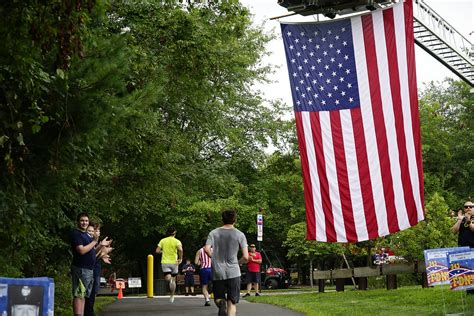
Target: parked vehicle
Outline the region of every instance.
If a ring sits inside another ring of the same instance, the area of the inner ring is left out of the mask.
[[[261,272],[261,282],[262,288],[267,289],[288,288],[290,285],[290,274],[285,270],[281,268],[271,266]],[[241,266],[241,285],[242,289],[245,289],[247,285],[247,270],[246,266]]]

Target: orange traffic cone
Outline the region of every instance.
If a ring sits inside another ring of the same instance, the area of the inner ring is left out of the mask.
[[[118,299],[122,299],[123,298],[123,294],[121,286],[119,289],[118,295]]]

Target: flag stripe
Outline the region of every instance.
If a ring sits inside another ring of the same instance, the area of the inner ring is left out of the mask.
[[[377,150],[376,152],[375,136],[373,132],[373,120],[368,107],[361,107],[361,109],[356,109],[351,112],[354,130],[360,181],[361,185],[364,204],[364,211],[366,219],[366,224],[370,239],[388,234],[388,227],[386,221],[381,221],[379,225],[376,213],[374,194],[382,197],[381,186],[376,179],[380,179],[380,168]],[[370,104],[370,92],[368,86],[368,75],[367,66],[365,60],[365,49],[364,45],[362,21],[360,17],[351,20],[352,28],[352,33],[354,40],[354,49],[356,65],[359,78],[358,82],[361,104]],[[373,155],[369,153],[369,147],[372,148]],[[382,211],[380,206],[378,210]]]
[[[382,180],[383,195],[385,199],[385,204],[386,212],[381,212],[377,210],[380,203],[376,203],[377,217],[380,222],[383,219],[388,222],[389,233],[393,233],[399,230],[398,222],[396,215],[392,176],[390,172],[390,163],[388,150],[387,135],[384,120],[384,115],[382,102],[382,95],[380,84],[379,64],[377,62],[377,54],[381,50],[377,50],[376,39],[377,27],[374,32],[373,17],[379,12],[375,12],[373,15],[369,15],[362,17],[364,33],[364,41],[366,52],[366,57],[371,97],[371,109],[374,122],[374,127],[380,166],[381,170],[387,170],[381,174]],[[364,107],[367,106],[363,104],[360,106]]]
[[[308,156],[307,154],[305,136],[304,130],[302,122],[302,112],[295,112],[295,116],[297,135],[299,146],[301,161],[302,172],[304,189],[306,212],[307,229],[306,238],[309,239],[316,239],[315,229],[316,225],[316,221],[314,209],[315,209],[313,199],[311,178],[309,172]]]
[[[410,109],[411,109],[412,130],[415,148],[418,175],[419,195],[420,202],[417,212],[419,222],[424,218],[424,211],[423,207],[424,203],[423,171],[420,123],[418,105],[418,99],[416,81],[417,83],[416,74],[414,44],[413,17],[413,8],[412,4],[402,6],[404,10],[405,29],[407,70],[409,79],[407,80],[409,88]]]
[[[334,111],[320,111],[319,116],[321,130],[324,158],[326,165],[326,173],[328,181],[328,187],[329,197],[328,204],[331,205],[331,213],[333,216],[334,225],[336,234],[336,241],[347,242],[343,218],[339,191],[338,174],[338,170],[336,166],[337,162],[335,158],[333,134],[332,123],[333,116]]]
[[[366,223],[366,217],[364,211],[364,206],[361,189],[355,140],[354,129],[351,112],[361,112],[358,110],[342,110],[340,113],[343,132],[343,138],[344,144],[342,145],[345,150],[346,167],[347,173],[348,184],[350,192],[350,202],[355,233],[353,237],[351,233],[350,227],[346,227],[348,241],[355,241],[350,238],[354,237],[358,240],[368,240],[368,235]],[[350,220],[348,224],[352,224]]]
[[[416,161],[416,155],[413,134],[413,128],[411,120],[412,111],[410,106],[409,91],[409,83],[406,54],[407,54],[407,43],[405,39],[404,9],[400,6],[394,7],[394,23],[399,26],[394,29],[395,35],[396,33],[397,54],[400,77],[401,104],[401,108],[403,111],[403,128],[405,132],[406,150],[409,178],[407,181],[410,181],[412,191],[411,191],[414,201],[414,207],[407,210],[409,214],[410,224],[414,225],[421,219],[418,215],[419,211],[422,216],[422,204],[419,193],[417,191],[419,187],[418,168]]]
[[[334,216],[332,212],[332,206],[330,202],[329,184],[326,169],[323,139],[321,131],[320,118],[320,112],[310,112],[311,127],[308,131],[308,133],[312,133],[316,157],[317,171],[317,176],[319,180],[322,206],[325,221],[324,225],[327,239],[328,242],[336,242],[337,240],[334,222]]]
[[[399,164],[400,170],[399,175],[401,178],[401,188],[403,192],[405,204],[403,210],[399,210],[399,220],[401,229],[405,229],[414,225],[418,222],[416,214],[416,207],[413,194],[413,189],[410,177],[410,172],[408,164],[408,151],[403,120],[404,110],[402,106],[400,76],[399,70],[401,66],[398,62],[397,43],[399,39],[395,31],[394,13],[399,7],[395,8],[397,9],[384,11],[385,29],[385,37],[387,40],[387,52],[390,80],[391,92],[395,122],[395,128],[398,147],[396,151],[399,158]]]
[[[357,235],[355,230],[355,226],[353,213],[351,193],[349,186],[346,157],[346,150],[344,143],[345,138],[342,131],[346,130],[346,126],[343,127],[341,121],[341,111],[331,111],[330,116],[332,135],[333,142],[332,142],[336,167],[337,182],[339,186],[338,190],[338,194],[340,198],[341,213],[343,221],[341,226],[345,228],[345,235],[346,240],[352,242],[357,241]]]
[[[393,92],[399,90],[399,86],[391,86],[391,80],[394,75],[398,78],[398,74],[391,74],[390,67],[397,58],[390,59],[388,54],[389,46],[394,40],[393,27],[391,24],[393,23],[392,15],[387,15],[387,11],[380,11],[374,14],[375,45],[377,52],[377,60],[379,68],[379,78],[382,91],[382,98],[383,122],[385,127],[386,139],[386,145],[390,170],[387,176],[390,175],[391,181],[390,187],[394,194],[394,208],[397,226],[394,225],[392,232],[410,227],[407,216],[406,211],[400,167],[400,157],[397,144],[396,116],[394,112],[394,102],[397,102],[392,98]],[[389,219],[392,224],[395,220]],[[393,13],[390,9],[388,13]],[[389,39],[385,34],[389,34]]]

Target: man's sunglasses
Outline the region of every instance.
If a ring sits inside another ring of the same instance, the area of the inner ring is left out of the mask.
[[[464,208],[474,208],[474,206],[472,205],[468,205],[470,206],[464,206]]]

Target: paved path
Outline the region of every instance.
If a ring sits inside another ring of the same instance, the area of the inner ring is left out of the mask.
[[[175,298],[174,304],[170,303],[168,296],[164,297],[163,296],[151,298],[137,297],[125,297],[105,307],[100,316],[119,316],[164,315],[176,316],[181,315],[217,315],[217,307],[213,304],[208,307],[204,306],[204,301],[202,297],[187,297],[178,295]],[[257,315],[288,316],[302,316],[304,314],[267,304],[257,303],[251,303],[242,298],[237,306],[237,315]]]

